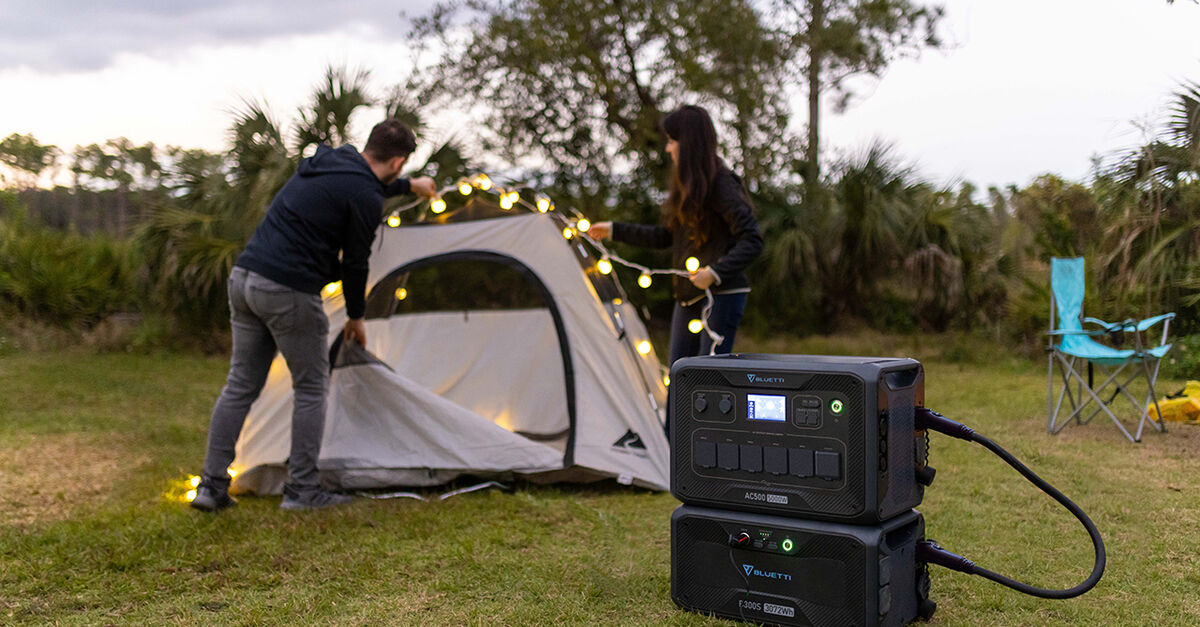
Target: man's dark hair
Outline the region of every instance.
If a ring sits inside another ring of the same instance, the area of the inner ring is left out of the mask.
[[[385,161],[395,157],[407,157],[415,150],[416,140],[413,131],[400,120],[393,118],[388,118],[378,124],[372,129],[363,152],[369,154],[374,160]]]

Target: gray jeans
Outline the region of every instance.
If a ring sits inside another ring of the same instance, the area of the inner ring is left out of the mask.
[[[320,296],[299,292],[236,266],[230,275],[228,286],[233,342],[229,374],[211,415],[203,481],[223,488],[230,482],[226,470],[235,457],[235,445],[250,407],[260,393],[277,350],[282,353],[292,377],[294,396],[291,448],[288,461],[289,491],[304,492],[320,487],[317,466],[323,432],[329,373],[327,339],[329,327]]]

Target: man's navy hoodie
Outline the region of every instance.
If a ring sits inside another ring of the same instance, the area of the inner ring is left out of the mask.
[[[364,294],[368,271],[368,258],[377,227],[381,224],[383,197],[410,192],[408,179],[399,179],[385,187],[361,155],[351,145],[334,149],[321,144],[313,157],[302,159],[297,170],[273,199],[263,220],[235,264],[300,292],[319,294],[324,285],[341,279],[349,318],[362,318],[365,309]]]

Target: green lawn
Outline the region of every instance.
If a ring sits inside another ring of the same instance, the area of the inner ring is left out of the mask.
[[[669,515],[677,503],[670,495],[608,486],[519,487],[514,493],[475,493],[444,502],[364,501],[332,512],[280,512],[277,498],[243,498],[238,509],[215,516],[201,515],[178,502],[183,477],[200,469],[209,410],[225,374],[225,360],[184,355],[143,356],[71,352],[0,356],[0,623],[129,624],[652,624],[705,625],[723,622],[679,611],[669,598]],[[1045,434],[1045,364],[1006,358],[1003,349],[958,338],[859,337],[747,342],[742,350],[909,355],[926,362],[928,405],[969,424],[1010,450],[1090,512],[1108,543],[1109,568],[1097,588],[1078,600],[1048,601],[1026,597],[988,581],[939,569],[933,571],[938,625],[1200,624],[1200,427],[1176,426],[1166,435],[1151,433],[1140,446],[1126,442],[1109,422],[1069,428],[1057,438]],[[984,566],[1047,587],[1067,587],[1085,578],[1091,567],[1091,548],[1082,526],[980,446],[935,436],[931,461],[939,473],[923,504],[930,538]]]

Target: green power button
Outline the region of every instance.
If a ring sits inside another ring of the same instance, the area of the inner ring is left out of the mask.
[[[832,413],[837,414],[843,413],[844,405],[841,400],[834,399],[830,404],[830,409]]]
[[[781,547],[784,552],[790,552],[793,550],[794,546],[793,540],[789,538],[782,540]]]

